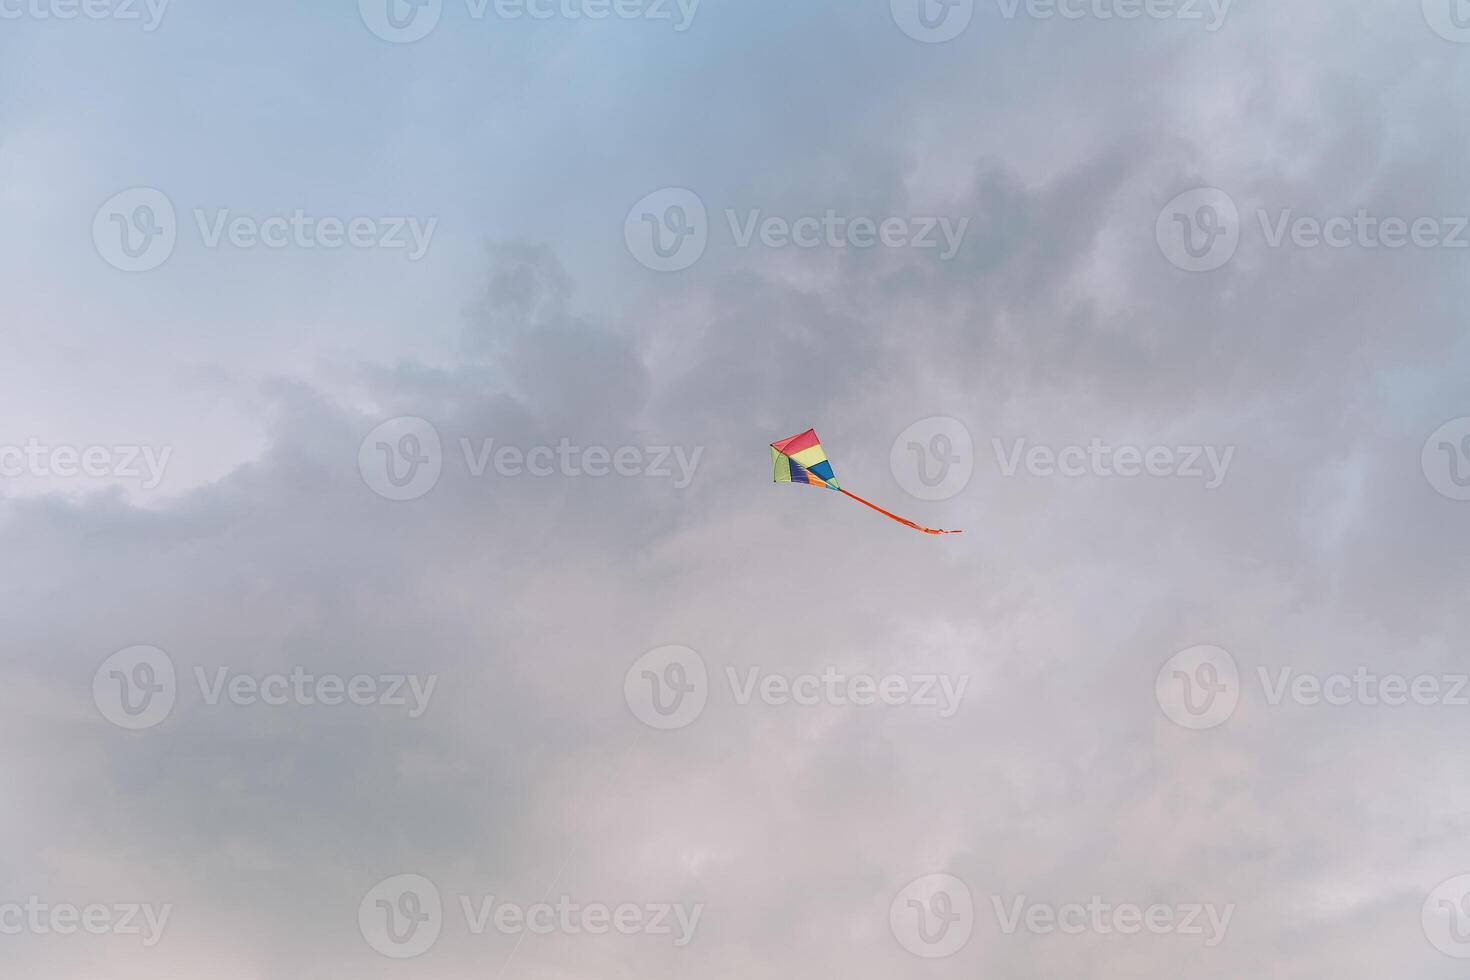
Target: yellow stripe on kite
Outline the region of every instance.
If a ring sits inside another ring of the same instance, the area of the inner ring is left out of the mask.
[[[791,458],[803,467],[808,469],[827,460],[823,447],[819,444],[793,454]]]

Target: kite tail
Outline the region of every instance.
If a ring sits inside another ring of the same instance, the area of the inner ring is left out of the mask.
[[[941,530],[926,528],[904,518],[898,516],[844,489],[839,489],[838,492],[876,511],[905,526],[930,535],[957,534],[963,532],[958,530]]]

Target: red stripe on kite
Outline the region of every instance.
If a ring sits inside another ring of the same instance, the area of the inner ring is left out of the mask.
[[[813,428],[778,443],[771,444],[777,451],[789,456],[820,444],[820,441]]]

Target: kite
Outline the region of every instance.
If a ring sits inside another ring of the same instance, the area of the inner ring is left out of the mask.
[[[910,528],[932,535],[955,534],[962,532],[926,528],[890,512],[842,488],[839,483],[817,435],[812,428],[802,433],[771,444],[774,478],[776,483],[800,483],[834,490]]]

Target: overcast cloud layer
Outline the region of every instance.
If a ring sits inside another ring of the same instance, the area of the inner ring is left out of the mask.
[[[37,979],[598,978],[1460,978],[1470,962],[1470,656],[1470,343],[1470,6],[1462,0],[1018,0],[524,0],[368,0],[320,4],[0,0],[0,663],[0,976]],[[919,535],[829,491],[770,484],[767,444],[814,425],[848,489],[952,537]]]

